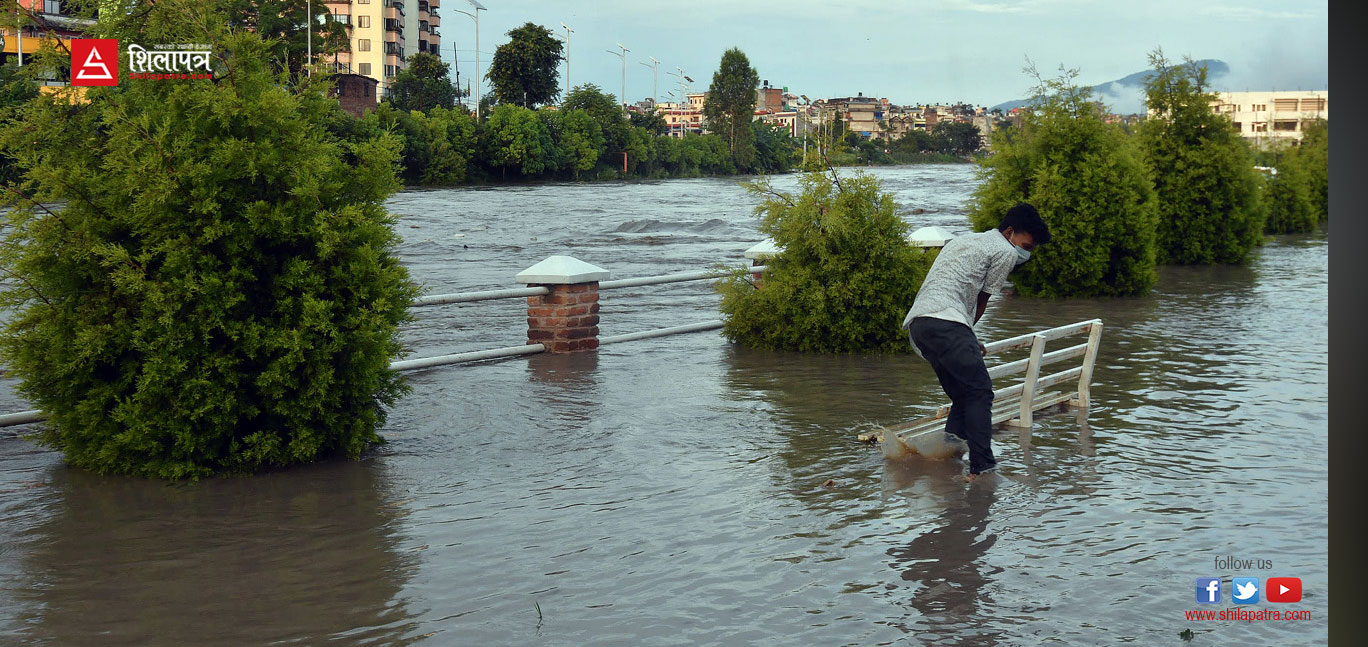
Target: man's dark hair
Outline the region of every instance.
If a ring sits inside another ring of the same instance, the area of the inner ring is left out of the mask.
[[[1051,237],[1048,227],[1034,206],[1025,202],[1019,202],[1008,210],[1000,222],[997,231],[1004,231],[1009,227],[1018,232],[1025,232],[1031,234],[1036,245],[1042,245],[1049,242]]]

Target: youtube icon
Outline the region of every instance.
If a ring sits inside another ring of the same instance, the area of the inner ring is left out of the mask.
[[[1293,603],[1301,601],[1302,593],[1302,584],[1300,578],[1292,577],[1275,577],[1266,579],[1264,595],[1267,602],[1278,603]]]

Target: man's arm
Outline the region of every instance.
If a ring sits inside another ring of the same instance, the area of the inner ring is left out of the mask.
[[[984,313],[990,297],[989,293],[981,291],[978,295],[977,300],[977,306],[974,318],[974,323],[977,324],[979,320]]]

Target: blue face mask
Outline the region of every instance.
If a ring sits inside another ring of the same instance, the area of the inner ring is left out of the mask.
[[[1025,262],[1030,258],[1031,252],[1013,244],[1018,257],[1017,265],[1023,264]]]

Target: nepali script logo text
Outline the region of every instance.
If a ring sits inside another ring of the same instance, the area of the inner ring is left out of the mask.
[[[209,49],[196,49],[201,45],[154,45],[152,51],[135,44],[128,46],[130,79],[169,80],[212,79],[213,75],[210,65],[212,53]]]

